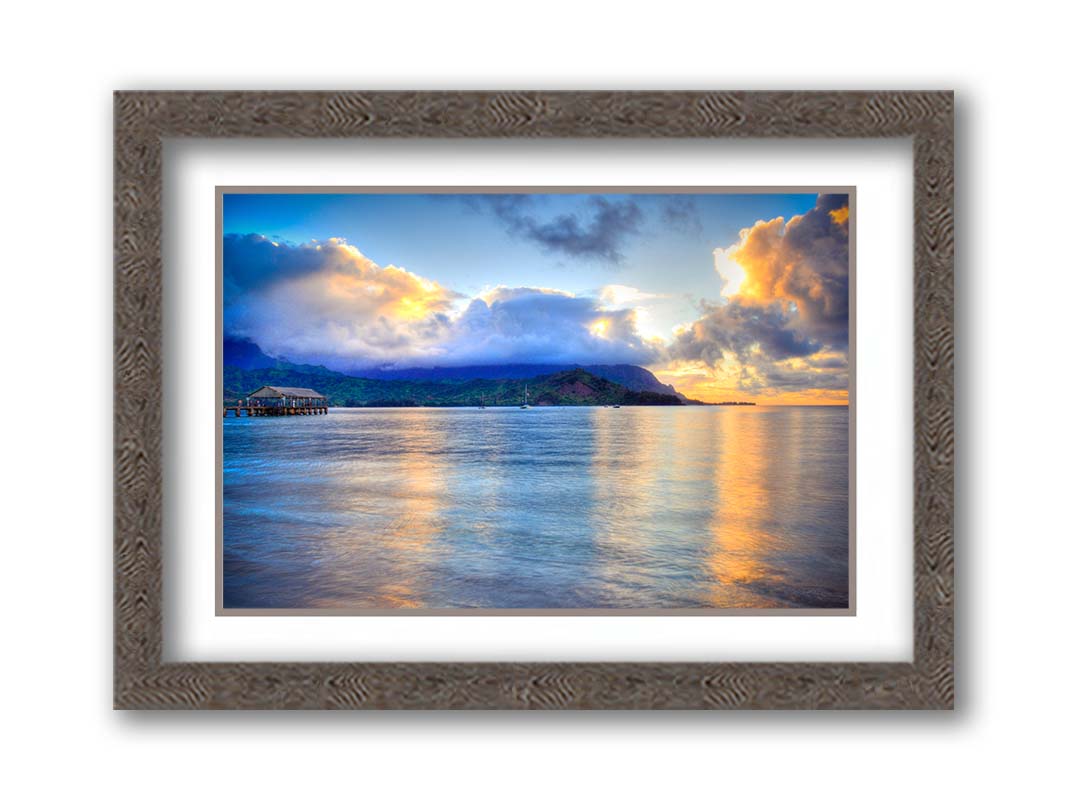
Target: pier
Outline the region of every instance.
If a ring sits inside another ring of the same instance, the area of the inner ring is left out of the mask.
[[[243,414],[248,417],[265,416],[299,416],[328,414],[328,401],[324,396],[311,389],[300,387],[263,386],[247,396],[244,401],[223,406],[222,417],[226,418],[231,411],[237,419]]]
[[[223,418],[227,417],[232,412],[234,417],[274,416],[303,415],[315,415],[328,413],[328,407],[324,406],[318,407],[291,407],[251,406],[239,404],[235,405],[223,406]]]

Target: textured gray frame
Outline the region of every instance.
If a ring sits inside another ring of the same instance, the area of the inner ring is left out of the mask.
[[[954,412],[953,379],[953,115],[953,94],[941,91],[897,92],[146,92],[116,92],[114,145],[115,357],[114,706],[121,709],[729,709],[950,709],[954,701],[953,636],[954,569],[953,549]],[[911,663],[302,663],[199,663],[163,661],[162,574],[163,485],[162,414],[157,391],[162,382],[162,201],[163,139],[175,137],[223,138],[451,137],[911,137],[914,156],[914,649]]]

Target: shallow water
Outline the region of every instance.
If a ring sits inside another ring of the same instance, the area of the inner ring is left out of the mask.
[[[331,409],[327,416],[224,420],[224,605],[233,608],[547,608],[848,607],[848,409],[821,407],[686,407],[600,408]]]

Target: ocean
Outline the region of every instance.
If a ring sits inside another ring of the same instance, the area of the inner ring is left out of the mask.
[[[330,409],[328,416],[224,419],[223,603],[231,609],[692,609],[847,608],[849,597],[849,409],[841,407],[701,406],[666,407],[604,407]]]

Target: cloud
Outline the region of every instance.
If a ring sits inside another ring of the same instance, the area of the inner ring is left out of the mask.
[[[253,340],[269,355],[340,370],[387,366],[438,366],[507,363],[647,363],[663,356],[657,345],[646,341],[637,331],[637,310],[605,307],[598,300],[540,287],[495,287],[470,300],[403,267],[378,265],[353,246],[339,239],[295,245],[253,235],[224,237],[225,325],[227,334]]]
[[[449,313],[462,295],[395,265],[380,266],[340,238],[295,245],[271,241],[259,235],[224,237],[225,323],[228,334],[252,339],[268,354],[321,364],[353,363],[415,352],[433,353],[433,343],[440,340],[451,326]]]
[[[740,232],[736,244],[713,252],[715,267],[723,281],[723,302],[701,302],[701,316],[689,325],[677,329],[669,351],[671,358],[683,363],[700,362],[737,389],[752,392],[785,392],[811,389],[846,390],[848,386],[849,251],[846,195],[820,195],[814,209],[786,221],[782,218],[760,222]]]
[[[661,219],[668,228],[680,233],[698,237],[703,235],[703,225],[701,221],[698,206],[692,197],[681,195],[668,195],[663,201],[661,208]]]
[[[663,356],[657,345],[644,339],[637,330],[638,316],[634,309],[607,309],[591,298],[577,297],[561,292],[536,288],[510,288],[498,287],[473,299],[456,321],[456,334],[444,363],[461,364],[504,363],[648,363]]]
[[[777,305],[760,306],[744,302],[732,302],[722,305],[703,304],[703,315],[691,325],[677,332],[671,351],[679,358],[690,360],[701,360],[712,366],[722,360],[728,352],[747,360],[767,360],[772,361],[809,356],[822,350],[823,344],[789,327],[789,314]]]
[[[755,305],[776,303],[795,308],[797,317],[790,324],[835,345],[847,345],[849,298],[849,253],[848,228],[835,220],[847,215],[848,196],[844,195],[820,195],[815,208],[786,222],[781,217],[767,222],[761,221],[741,232],[739,242],[725,251],[715,251],[716,265],[727,284],[724,291],[734,288],[732,296]],[[731,282],[737,275],[728,271],[731,264],[744,272],[740,283]]]
[[[624,307],[648,300],[659,299],[661,295],[645,292],[635,287],[616,284],[610,284],[602,287],[599,291],[599,297],[602,304],[609,307]]]
[[[610,200],[602,196],[590,196],[585,204],[585,213],[566,213],[547,219],[540,219],[536,216],[534,198],[529,195],[503,195],[471,195],[467,201],[474,207],[487,209],[501,221],[510,235],[533,242],[547,252],[619,263],[624,259],[621,249],[625,241],[639,231],[644,215],[636,203],[629,199]]]

